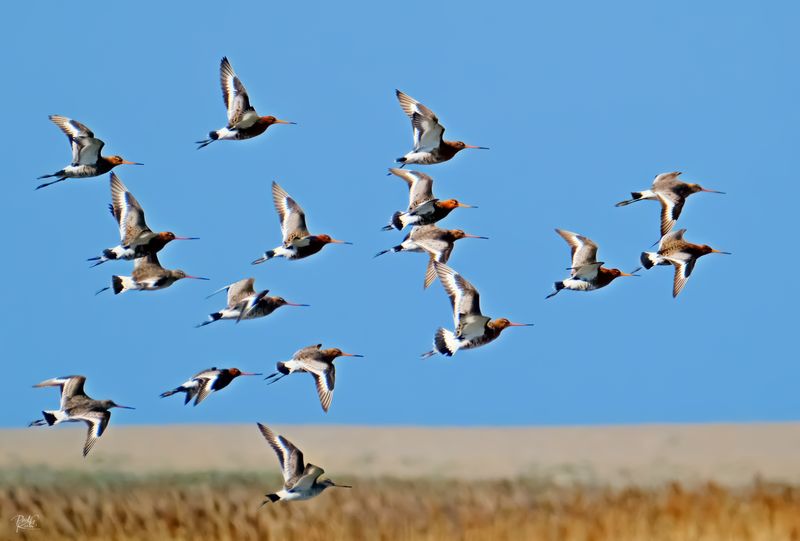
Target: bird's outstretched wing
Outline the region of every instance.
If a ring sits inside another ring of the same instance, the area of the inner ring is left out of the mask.
[[[251,127],[257,120],[258,116],[254,108],[250,105],[248,93],[240,80],[236,75],[227,57],[223,57],[220,66],[220,80],[223,97],[227,110],[228,128],[235,129],[245,129]]]
[[[445,129],[440,123],[436,114],[424,105],[397,89],[396,94],[401,106],[404,111],[411,119],[414,132],[414,152],[429,151],[440,147]]]
[[[87,165],[96,164],[100,156],[101,151],[104,145],[103,141],[94,137],[93,132],[83,124],[75,120],[58,115],[50,115],[49,118],[55,124],[66,134],[70,142],[72,151],[72,165]]]
[[[421,204],[434,198],[432,190],[433,179],[429,175],[417,171],[394,168],[390,168],[389,171],[402,179],[406,182],[409,188],[409,203],[408,210],[410,211]]]
[[[277,455],[284,479],[287,487],[294,485],[297,480],[302,476],[305,469],[303,453],[297,447],[284,437],[276,434],[266,426],[257,422],[259,429],[266,440]]]
[[[274,204],[280,220],[284,245],[294,240],[308,236],[309,232],[306,225],[305,215],[303,210],[289,194],[279,185],[273,181],[272,186],[272,192]]]
[[[34,385],[34,387],[40,387],[55,386],[60,387],[61,398],[60,399],[60,409],[64,409],[68,400],[75,396],[85,395],[84,388],[86,377],[81,375],[71,375],[62,377],[52,378]]]
[[[149,232],[150,228],[146,224],[144,212],[137,200],[121,181],[113,171],[110,175],[111,199],[111,211],[119,226],[121,244],[124,246],[131,244],[134,239],[143,232]]]
[[[454,315],[454,323],[456,328],[458,328],[462,317],[468,315],[481,315],[479,293],[475,287],[458,273],[443,263],[435,262],[433,264],[437,274],[446,292],[449,296]]]
[[[72,419],[80,420],[86,422],[88,426],[87,437],[83,450],[83,456],[86,457],[96,442],[103,433],[109,422],[111,414],[108,410],[90,410],[79,414],[72,415]]]

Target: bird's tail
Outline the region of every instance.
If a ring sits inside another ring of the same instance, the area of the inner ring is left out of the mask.
[[[434,349],[422,355],[424,359],[430,357],[438,353],[445,356],[451,356],[459,349],[460,345],[459,341],[453,332],[440,327],[436,333],[434,339]]]
[[[265,252],[263,256],[251,262],[252,265],[256,265],[264,262],[274,257],[275,257],[275,251],[273,250],[269,250]]]
[[[124,276],[112,275],[112,287],[115,295],[125,291],[133,288],[134,282],[132,278],[128,276]]]
[[[268,503],[274,503],[280,500],[281,499],[278,495],[274,493],[269,493],[271,494],[266,494],[265,497],[266,498],[262,504],[262,506]]]
[[[59,420],[59,412],[49,411],[41,411],[45,422],[50,426],[56,424]]]
[[[394,229],[402,230],[405,225],[402,220],[402,212],[396,211],[392,216],[389,223],[382,228],[383,231],[390,231]]]
[[[642,252],[640,260],[641,260],[642,265],[645,269],[649,269],[656,265],[661,264],[664,260],[657,253],[651,252]]]
[[[197,148],[198,150],[210,144],[215,141],[219,138],[217,131],[210,131],[207,139],[194,142],[199,145]]]
[[[102,255],[97,257],[88,258],[87,261],[93,261],[97,262],[90,266],[93,267],[97,266],[105,262],[110,260],[114,260],[118,259],[118,255],[116,253],[113,249],[104,249]]]
[[[554,283],[554,285],[555,291],[544,298],[548,299],[554,296],[560,291],[565,288],[563,281],[558,281]]]
[[[209,314],[208,319],[200,324],[196,325],[196,329],[197,328],[207,325],[216,321],[217,321],[222,318],[222,312],[214,312],[216,313]]]
[[[373,257],[377,257],[386,253],[393,252],[391,253],[395,253],[403,250],[401,245],[397,245],[393,247],[379,252]]]
[[[642,192],[631,192],[631,199],[619,202],[615,206],[619,207],[628,205],[635,202],[646,199],[655,199],[656,197],[655,193],[651,190],[646,190]]]
[[[38,179],[48,178],[53,177],[59,177],[56,180],[48,182],[39,185],[34,189],[37,190],[65,180],[66,180],[67,176],[63,176],[63,170],[56,173],[42,176],[38,177]]]
[[[180,387],[161,393],[160,396],[162,398],[166,397],[171,396],[184,390]]]

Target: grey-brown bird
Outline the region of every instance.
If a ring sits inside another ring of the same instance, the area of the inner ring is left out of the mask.
[[[460,229],[445,230],[434,225],[414,226],[411,231],[400,244],[377,253],[374,258],[389,252],[423,252],[428,254],[429,258],[424,281],[424,288],[428,287],[436,278],[433,262],[447,263],[452,253],[456,241],[465,238],[488,239],[488,237],[469,234]]]
[[[678,179],[682,172],[661,173],[655,177],[651,189],[638,192],[631,192],[632,199],[619,202],[616,206],[624,206],[642,200],[658,200],[661,205],[661,222],[660,229],[662,237],[671,231],[680,215],[687,198],[694,193],[703,192],[722,194],[725,192],[707,189],[695,183],[687,183]]]
[[[309,373],[313,376],[322,409],[327,412],[331,404],[335,382],[335,371],[334,360],[339,357],[364,357],[358,354],[346,353],[337,348],[321,349],[322,344],[316,344],[301,349],[294,353],[291,360],[278,362],[276,372],[266,377],[270,384],[275,382],[292,373],[297,372]]]
[[[641,252],[641,262],[645,269],[649,269],[656,265],[673,265],[675,269],[673,287],[673,297],[677,297],[685,285],[693,270],[697,260],[706,254],[714,253],[730,255],[730,253],[717,250],[707,245],[694,244],[684,240],[685,229],[681,229],[670,233],[661,238],[657,252]]]
[[[156,233],[147,226],[143,209],[137,200],[116,175],[112,172],[110,176],[111,197],[112,202],[109,206],[112,215],[118,224],[121,241],[119,245],[103,250],[103,256],[89,258],[88,261],[96,261],[93,267],[108,261],[121,259],[130,260],[157,253],[173,240],[197,240],[197,237],[180,237],[169,231]]]
[[[485,147],[469,145],[461,141],[448,141],[443,139],[444,129],[435,113],[421,103],[400,91],[396,89],[396,95],[403,111],[408,115],[412,123],[414,148],[396,161],[403,164],[416,164],[427,165],[440,163],[450,160],[459,152],[465,149],[489,149]]]
[[[246,278],[224,287],[216,291],[207,297],[208,298],[222,291],[227,291],[227,306],[219,311],[209,314],[208,319],[196,327],[201,327],[222,319],[234,319],[238,322],[242,320],[253,319],[267,316],[282,306],[297,306],[301,307],[309,305],[289,302],[281,297],[268,297],[269,290],[263,290],[257,293],[254,288],[254,278]]]
[[[34,387],[59,387],[61,393],[60,406],[58,410],[48,410],[42,411],[43,418],[32,421],[28,426],[52,426],[64,422],[85,422],[88,426],[87,437],[83,449],[83,457],[87,456],[97,440],[101,437],[109,423],[111,415],[109,410],[113,408],[134,409],[134,408],[117,404],[111,400],[94,400],[84,393],[85,376],[79,375],[72,375],[63,377],[53,378],[34,385]]]
[[[134,260],[134,269],[131,276],[122,276],[116,275],[112,276],[112,288],[115,295],[130,290],[153,291],[169,287],[177,281],[183,279],[189,279],[208,280],[208,278],[200,277],[186,274],[183,270],[172,270],[162,267],[156,254],[155,253]],[[106,287],[99,290],[96,294],[106,291],[110,287]]]
[[[338,484],[328,478],[319,479],[325,473],[322,468],[310,463],[305,464],[303,453],[291,442],[281,435],[277,435],[265,425],[257,423],[260,432],[277,455],[284,480],[283,488],[279,492],[266,494],[262,506],[267,503],[281,501],[305,500],[315,497],[330,487],[352,488],[351,486]]]

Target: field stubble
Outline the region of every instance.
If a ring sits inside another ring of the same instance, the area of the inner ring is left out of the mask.
[[[0,483],[0,539],[95,540],[109,541],[214,539],[219,540],[289,540],[322,541],[463,539],[468,540],[660,541],[715,540],[770,541],[800,539],[800,487],[757,482],[748,487],[730,489],[711,483],[686,488],[677,483],[655,488],[624,488],[560,487],[533,480],[489,481],[369,479],[342,478],[337,481],[354,483],[355,489],[330,489],[313,501],[260,505],[264,493],[278,487],[281,479],[267,475],[206,474],[138,477],[114,475],[100,478],[40,472],[7,473]],[[37,529],[15,532],[16,515],[38,515]]]

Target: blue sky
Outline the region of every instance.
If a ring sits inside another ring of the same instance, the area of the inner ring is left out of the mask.
[[[0,91],[4,104],[3,249],[5,388],[0,403],[0,426],[21,426],[57,403],[56,391],[30,388],[37,381],[74,372],[88,375],[87,393],[138,407],[114,416],[114,424],[230,422],[486,425],[782,420],[797,419],[800,400],[797,390],[795,253],[783,254],[798,193],[795,172],[800,81],[796,67],[796,5],[717,2],[521,4],[470,2],[408,5],[253,3],[234,15],[209,2],[188,11],[172,3],[130,6],[88,3],[9,6],[0,26],[8,79]],[[385,170],[411,147],[411,129],[394,96],[398,87],[436,111],[451,137],[492,149],[465,152],[446,164],[420,168],[434,177],[436,193],[480,206],[455,212],[441,225],[491,237],[489,241],[460,240],[450,263],[480,289],[485,314],[536,324],[532,329],[511,329],[486,348],[422,361],[437,327],[452,325],[449,304],[439,282],[423,292],[424,256],[415,254],[372,255],[397,243],[403,235],[379,231],[393,211],[405,206],[405,186]],[[112,262],[90,270],[85,260],[119,241],[108,211],[108,177],[66,182],[35,193],[36,177],[68,164],[67,140],[46,117],[55,113],[79,119],[106,141],[106,152],[146,163],[115,170],[145,208],[151,228],[202,237],[198,242],[173,243],[160,254],[165,266],[212,278],[210,282],[183,281],[161,292],[93,296],[115,274],[128,274],[130,263]],[[671,299],[672,270],[660,267],[589,294],[566,292],[544,300],[569,263],[567,246],[552,228],[575,230],[599,242],[601,260],[629,272],[658,234],[658,204],[613,207],[631,191],[646,188],[657,173],[673,170],[727,195],[697,194],[689,200],[679,224],[691,239],[735,254],[702,258],[679,299]],[[268,387],[258,378],[242,378],[195,409],[157,395],[211,365],[267,372],[302,346],[318,342],[367,356],[338,361],[337,388],[329,415],[322,414],[309,376],[299,374]],[[225,123],[217,67],[227,54],[259,112],[298,122],[250,141],[216,143],[198,152],[192,143]],[[311,230],[354,242],[298,262],[275,260],[253,268],[249,262],[279,242],[279,226],[268,191],[275,179],[305,208]],[[193,328],[225,300],[204,297],[219,286],[253,275],[257,286],[312,307],[282,309],[266,319]]]

